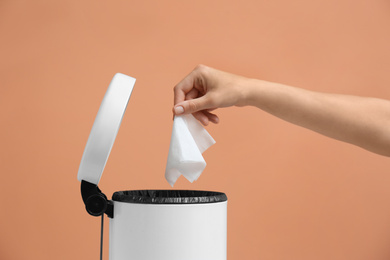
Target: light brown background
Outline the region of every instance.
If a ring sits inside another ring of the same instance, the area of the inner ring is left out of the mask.
[[[93,121],[110,80],[117,71],[138,79],[121,127],[100,184],[101,189],[110,196],[114,191],[128,189],[171,188],[163,178],[172,125],[173,86],[199,63],[246,76],[279,82],[318,91],[390,98],[390,3],[386,0],[342,0],[314,1],[310,0],[196,1],[171,0],[167,1],[43,1],[1,0],[0,5],[0,106],[1,138],[0,164],[1,180],[0,259],[98,259],[100,219],[89,216],[84,209],[76,177],[80,161]],[[305,259],[390,259],[390,159],[291,125],[253,108],[229,108],[218,111],[221,123],[207,128],[218,143],[204,154],[208,165],[200,179],[192,184],[181,178],[174,188],[217,190],[226,192],[229,198],[228,215],[228,258],[274,260]],[[108,229],[106,225],[105,259],[108,259]]]

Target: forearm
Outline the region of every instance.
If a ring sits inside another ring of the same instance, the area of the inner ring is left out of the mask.
[[[390,102],[385,100],[352,96],[320,93],[297,88],[275,83],[258,80],[250,80],[244,95],[246,105],[255,106],[273,115],[292,123],[312,130],[335,139],[350,143],[379,154],[390,156]]]

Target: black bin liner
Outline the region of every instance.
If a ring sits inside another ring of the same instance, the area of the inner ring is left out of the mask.
[[[133,203],[150,204],[186,204],[209,203],[213,203],[227,201],[227,195],[221,192],[208,191],[188,190],[129,190],[127,191],[119,191],[114,193],[112,197],[113,201]]]

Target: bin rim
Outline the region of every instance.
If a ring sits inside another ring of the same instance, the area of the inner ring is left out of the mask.
[[[131,203],[148,204],[194,204],[215,203],[227,201],[227,197],[225,193],[216,191],[194,190],[179,190],[151,189],[144,189],[142,190],[132,190],[118,191],[113,194],[112,200],[119,202]]]

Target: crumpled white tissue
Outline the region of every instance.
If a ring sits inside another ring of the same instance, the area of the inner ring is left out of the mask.
[[[203,152],[208,149],[211,145],[215,144],[215,140],[211,136],[195,118],[191,115],[174,116],[174,117],[171,139],[165,174],[166,179],[172,187],[181,174],[189,181],[192,182],[198,179],[206,166],[206,163],[202,155]]]

